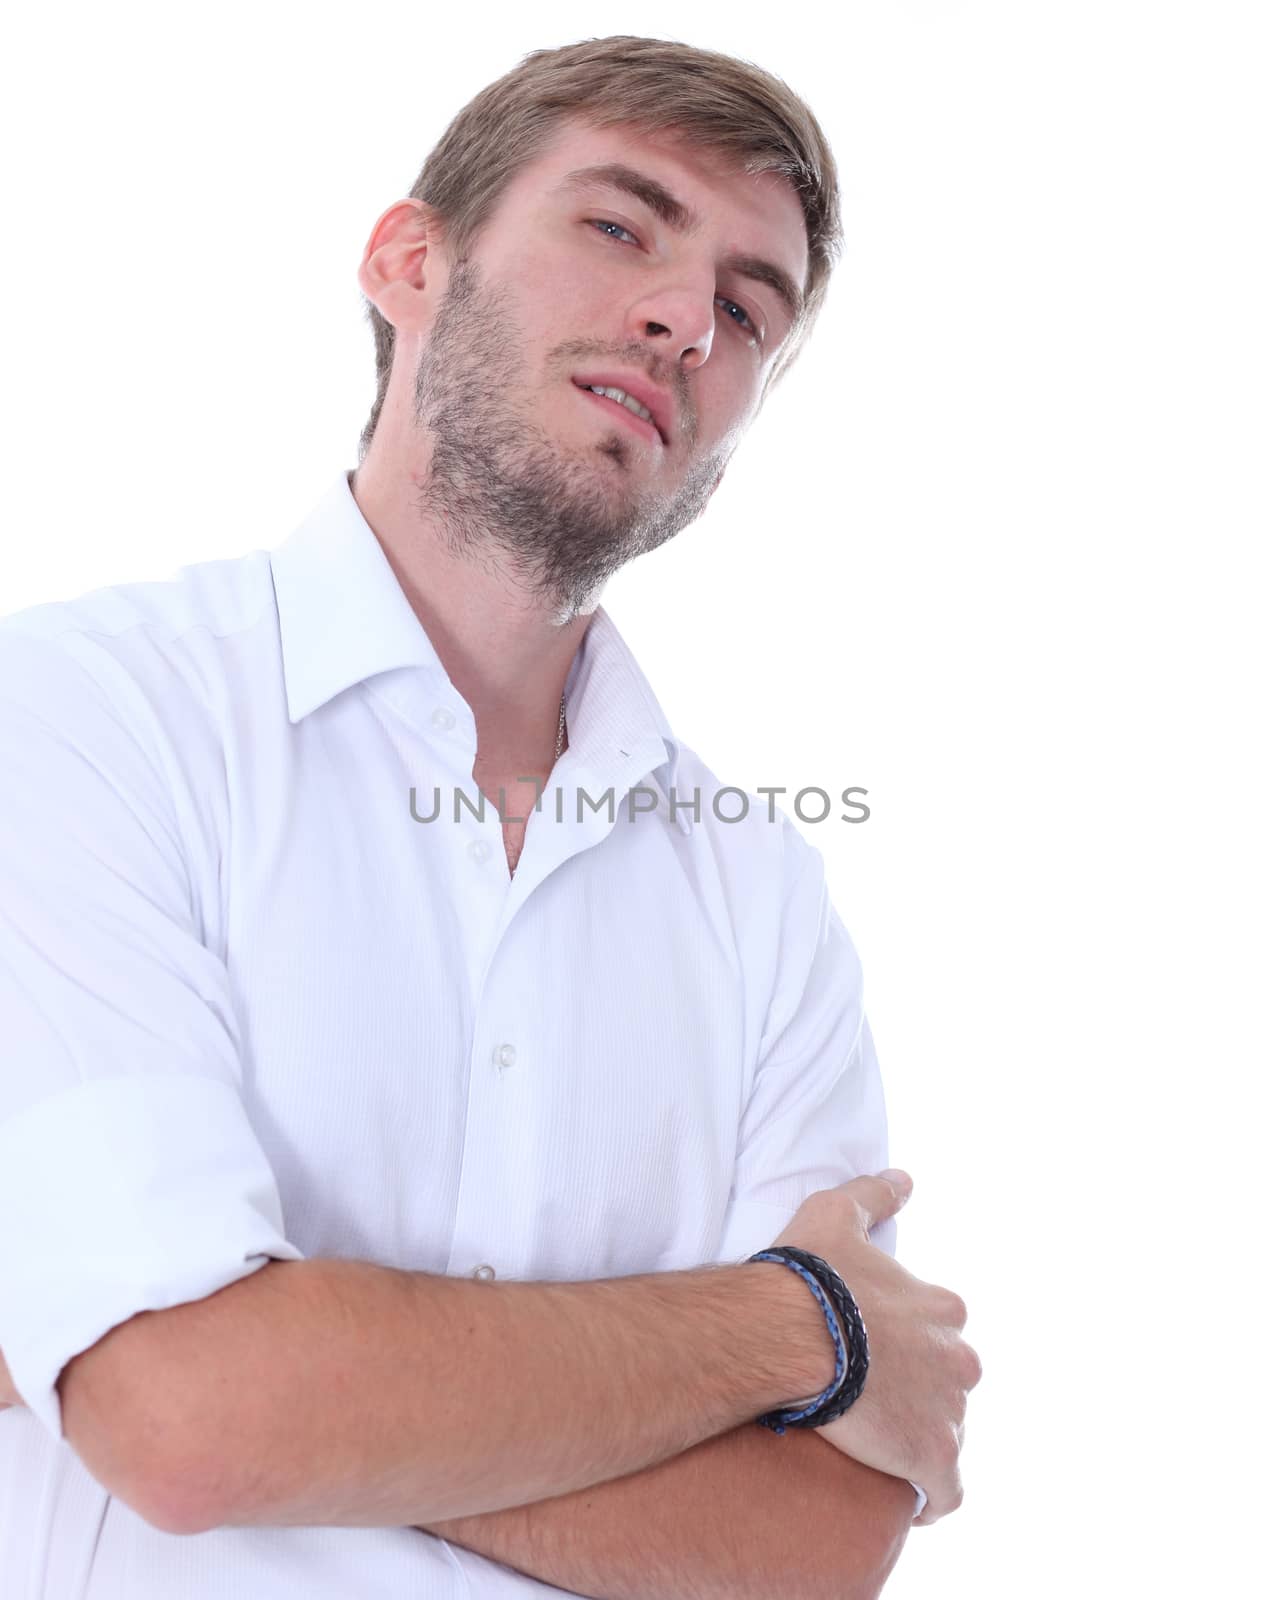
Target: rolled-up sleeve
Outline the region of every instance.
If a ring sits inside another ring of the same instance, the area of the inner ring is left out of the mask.
[[[821,854],[803,840],[789,820],[784,818],[783,891],[776,979],[760,1041],[758,1060],[740,1125],[734,1181],[716,1260],[735,1263],[766,1247],[784,1230],[807,1196],[887,1166],[888,1131],[881,1075],[863,1002],[862,968],[855,947],[830,900]],[[896,1221],[889,1218],[872,1229],[871,1242],[895,1256]]]
[[[51,637],[21,631],[7,619],[0,623],[0,1225],[0,1345],[21,1399],[56,1439],[64,1437],[57,1379],[67,1362],[134,1315],[206,1297],[276,1259],[303,1259],[285,1237],[277,1182],[243,1107],[239,1029],[224,963],[198,937],[191,874],[163,754],[148,723],[131,719],[95,666],[101,647],[77,634]]]
[[[881,1074],[864,1005],[861,963],[848,933],[830,901],[821,854],[803,841],[787,818],[787,887],[781,920],[778,975],[761,1040],[758,1064],[740,1128],[736,1173],[716,1261],[734,1264],[765,1248],[784,1232],[806,1197],[888,1166],[888,1130]],[[896,1218],[887,1218],[870,1230],[871,1243],[896,1257]],[[928,1496],[913,1482],[915,1518],[921,1514]]]

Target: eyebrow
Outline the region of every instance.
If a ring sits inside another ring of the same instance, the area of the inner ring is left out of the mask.
[[[625,192],[643,204],[675,232],[688,235],[699,229],[702,220],[658,180],[624,164],[615,162],[596,165],[568,172],[557,191],[578,191],[603,186]],[[776,293],[793,322],[798,320],[804,304],[804,294],[789,273],[771,261],[755,255],[734,252],[721,263],[725,269],[766,285]]]

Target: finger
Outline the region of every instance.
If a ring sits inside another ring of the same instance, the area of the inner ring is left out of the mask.
[[[918,1521],[926,1524],[934,1522],[958,1509],[964,1499],[959,1467],[956,1463],[951,1469],[936,1476],[931,1484],[923,1484],[929,1498]]]
[[[898,1169],[887,1169],[879,1174],[856,1177],[844,1186],[866,1213],[864,1224],[867,1230],[898,1212],[910,1196],[914,1184],[908,1174]]]

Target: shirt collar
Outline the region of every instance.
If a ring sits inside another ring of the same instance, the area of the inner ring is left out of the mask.
[[[427,633],[404,594],[379,541],[356,503],[347,472],[342,472],[293,532],[269,552],[278,613],[283,669],[290,722],[297,723],[347,688],[393,669],[416,668],[463,705]],[[598,604],[572,663],[565,684],[570,751],[599,773],[608,770],[616,757],[626,762],[648,748],[652,767],[668,763],[668,783],[673,785],[681,746],[648,682],[609,614]]]

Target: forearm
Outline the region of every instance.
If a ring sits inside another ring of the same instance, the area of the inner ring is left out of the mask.
[[[541,1501],[644,1469],[829,1381],[834,1357],[813,1303],[794,1276],[759,1263],[580,1283],[490,1283],[404,1272],[355,1261],[277,1262],[205,1299],[133,1318],[65,1368],[60,1384],[66,1437],[98,1479],[169,1532],[196,1532],[222,1525],[416,1526]],[[127,1476],[133,1499],[112,1481]]]
[[[896,1561],[913,1521],[913,1487],[845,1456],[813,1432],[792,1429],[780,1437],[751,1421],[642,1471],[531,1505],[431,1524],[424,1530],[567,1591],[601,1600],[834,1600],[873,1600]]]

